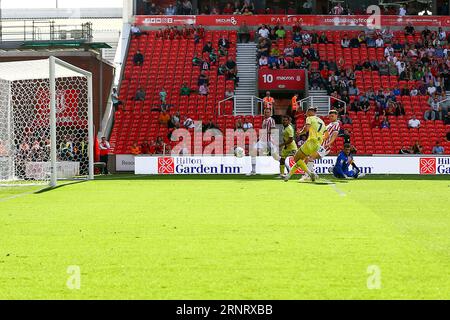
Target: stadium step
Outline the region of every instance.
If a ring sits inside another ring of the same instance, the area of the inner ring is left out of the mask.
[[[257,77],[256,54],[256,43],[239,43],[237,46],[237,63],[239,82],[238,86],[235,91],[235,115],[248,115],[253,114],[252,96],[257,96],[257,90],[256,85]],[[255,103],[255,109],[256,107],[256,99],[253,99]]]
[[[310,89],[309,92],[309,97],[313,98],[307,101],[308,106],[311,105],[311,101],[314,106],[318,108],[318,114],[321,115],[327,115],[330,107],[329,102],[329,98],[327,95],[327,91],[325,90],[314,90]]]

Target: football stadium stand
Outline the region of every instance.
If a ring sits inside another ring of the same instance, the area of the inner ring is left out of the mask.
[[[429,109],[435,95],[444,104],[446,87],[440,77],[448,72],[449,67],[446,55],[447,42],[442,40],[442,46],[433,40],[438,34],[435,30],[425,37],[421,29],[410,35],[405,35],[404,29],[392,31],[391,43],[399,44],[392,55],[386,53],[387,43],[374,45],[367,42],[368,38],[351,48],[340,42],[344,39],[358,39],[362,29],[334,30],[323,30],[326,41],[317,40],[323,31],[301,30],[299,34],[308,33],[315,39],[309,43],[296,39],[291,26],[285,26],[286,32],[282,38],[271,38],[271,49],[276,48],[278,58],[297,40],[302,52],[313,51],[297,56],[283,56],[289,61],[280,68],[305,68],[310,75],[305,94],[316,90],[311,86],[312,74],[317,73],[320,84],[318,88],[328,90],[327,94],[338,99],[331,98],[330,108],[341,108],[340,113],[351,119],[351,123],[343,123],[343,128],[348,130],[359,154],[397,154],[400,149],[411,146],[417,141],[423,146],[423,153],[430,153],[437,140],[441,141],[446,153],[450,152],[450,143],[445,140],[445,135],[450,129],[443,116],[439,119],[436,112],[436,120],[427,120],[423,117]],[[160,93],[164,87],[167,97],[163,105],[172,116],[179,111],[182,124],[185,118],[207,122],[211,119],[219,129],[234,128],[237,120],[251,122],[256,129],[261,127],[262,115],[235,115],[233,100],[224,101],[220,110],[219,103],[225,99],[227,92],[233,92],[239,83],[225,73],[220,75],[219,69],[230,58],[236,62],[237,32],[229,28],[225,30],[207,30],[197,40],[198,34],[193,28],[189,37],[164,37],[161,30],[149,30],[138,36],[132,35],[128,49],[128,53],[119,91],[119,98],[122,102],[115,114],[115,120],[110,139],[113,154],[128,154],[133,143],[152,142],[159,136],[170,146],[169,129],[165,122],[160,122],[161,97]],[[404,51],[413,63],[418,60],[425,73],[419,78],[403,74],[399,75],[397,71],[384,73],[384,61],[393,59],[394,65]],[[375,95],[368,100],[370,107],[367,111],[360,111],[352,102],[371,91]],[[209,79],[207,95],[200,94],[198,81],[202,68]],[[204,46],[210,40],[217,55],[217,62],[211,62],[208,52],[203,52]],[[229,40],[230,46],[223,55],[219,54],[218,40],[223,36]],[[145,56],[142,65],[134,65],[133,58],[138,49]],[[193,59],[196,54],[210,63],[206,66],[193,66]],[[394,103],[391,111],[389,104],[376,99],[379,91]],[[335,77],[337,83],[342,82],[345,90],[332,90],[333,84],[329,77]],[[407,123],[414,115],[420,122],[420,128],[410,128]],[[428,47],[445,49],[444,56],[436,55],[432,49],[423,54]],[[180,89],[184,83],[193,91],[188,95],[180,95]],[[145,91],[145,98],[141,101],[135,99],[136,91],[141,88]],[[295,122],[298,128],[304,124],[304,115],[299,115]],[[341,137],[331,152],[337,153],[343,145]],[[320,72],[331,65],[337,66],[336,72]],[[357,90],[349,94],[348,90],[349,80]],[[387,126],[376,122],[382,120],[385,115],[388,121]],[[375,40],[382,36],[375,32],[370,36]],[[343,109],[338,101],[343,100],[348,102]],[[275,69],[280,67],[276,61]],[[263,65],[262,69],[271,68]],[[417,90],[417,94],[409,93]],[[256,38],[255,51],[258,42]],[[429,87],[435,87],[430,92]]]

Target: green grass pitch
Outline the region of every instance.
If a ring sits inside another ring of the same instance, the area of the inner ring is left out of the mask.
[[[21,194],[17,195],[10,189],[0,188],[0,299],[407,299],[450,299],[450,182],[447,177],[371,177],[366,179],[315,184],[298,184],[295,179],[286,184],[269,176],[255,178],[179,176],[155,177],[112,176],[94,181],[70,184],[46,192],[32,193],[32,188],[18,188]],[[67,287],[69,266],[78,266],[81,273],[79,290]]]

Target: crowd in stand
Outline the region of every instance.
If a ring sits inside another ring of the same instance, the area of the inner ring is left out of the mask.
[[[352,67],[345,64],[343,58],[336,61],[322,59],[310,44],[324,44],[331,43],[324,32],[318,33],[303,29],[297,24],[292,27],[292,43],[287,44],[282,53],[275,44],[285,38],[285,32],[282,26],[278,25],[272,27],[263,25],[259,27],[256,33],[258,65],[262,68],[280,69],[287,68],[308,69],[311,89],[318,89],[327,90],[328,95],[335,97],[334,106],[340,113],[342,123],[352,123],[344,110],[342,100],[354,112],[367,112],[371,109],[371,105],[375,105],[375,111],[380,120],[374,119],[374,125],[383,128],[389,127],[388,116],[394,116],[405,115],[399,96],[428,96],[429,109],[424,114],[424,120],[440,120],[449,121],[449,104],[441,101],[446,100],[445,91],[450,90],[450,59],[448,55],[448,49],[449,37],[442,28],[432,31],[426,27],[420,33],[419,41],[401,43],[395,38],[393,33],[390,29],[361,31],[357,36],[350,38],[344,34],[340,44],[342,48],[357,48],[363,45],[384,48],[384,59],[379,61],[374,57],[370,60],[361,61]],[[397,86],[381,88],[375,92],[372,88],[362,93],[356,82],[355,71],[378,71],[380,76],[396,76],[400,80],[416,81],[417,85],[412,87],[405,85],[401,88]],[[412,25],[408,24],[404,30],[405,36],[414,35],[416,31]],[[318,61],[318,68],[312,66],[311,61]]]
[[[283,2],[277,7],[256,8],[254,0],[242,0],[230,1],[220,6],[205,4],[197,9],[190,0],[175,0],[162,6],[156,5],[153,0],[142,0],[143,8],[139,14],[154,15],[190,15],[194,14],[209,15],[237,15],[270,14],[313,14],[313,4],[312,0],[307,0],[299,2],[295,1],[289,1]],[[427,4],[410,3],[410,4],[385,5],[381,7],[381,14],[386,15],[395,15],[404,16],[410,14],[420,14],[418,15],[430,14]],[[328,9],[325,7],[320,8],[316,14],[345,15],[362,14],[367,14],[366,8],[362,5],[358,8],[352,10],[348,5],[338,2]],[[437,13],[441,15],[448,15],[448,3],[444,1],[443,5],[437,8]]]

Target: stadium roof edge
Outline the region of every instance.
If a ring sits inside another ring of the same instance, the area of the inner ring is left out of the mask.
[[[22,61],[0,62],[0,79],[10,81],[26,80],[41,79],[45,79],[49,77],[49,67],[50,63],[48,58],[46,59],[32,60]],[[56,64],[55,69],[55,74],[59,77],[78,77],[83,75],[79,73]]]
[[[122,18],[122,8],[49,8],[44,9],[2,9],[2,19],[12,19],[10,20],[19,19],[74,19],[91,18],[89,19],[98,18]]]

